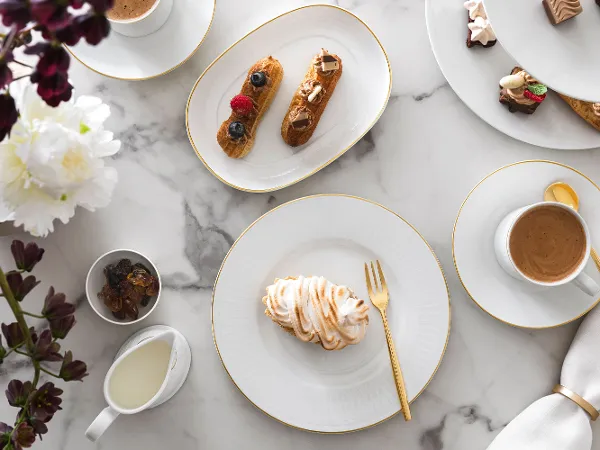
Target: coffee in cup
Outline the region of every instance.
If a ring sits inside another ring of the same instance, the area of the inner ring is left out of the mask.
[[[158,31],[167,21],[173,7],[174,0],[115,0],[114,6],[107,12],[107,16],[111,24],[111,28],[116,32],[127,37],[143,37]]]
[[[107,13],[108,18],[115,21],[120,21],[136,19],[144,15],[150,11],[155,4],[157,0],[115,0],[114,5]]]
[[[508,214],[500,223],[496,231],[494,242],[495,251],[498,262],[507,273],[517,279],[541,286],[559,286],[572,282],[588,295],[597,295],[600,289],[596,282],[583,272],[585,266],[589,259],[591,247],[589,230],[583,218],[574,210],[568,206],[555,202],[541,202],[520,208]]]

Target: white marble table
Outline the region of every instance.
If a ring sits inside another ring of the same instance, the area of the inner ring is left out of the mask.
[[[41,242],[48,252],[37,272],[45,282],[25,302],[40,303],[50,282],[78,303],[77,325],[66,342],[89,365],[90,375],[83,383],[66,384],[63,408],[49,424],[51,432],[33,448],[64,450],[92,449],[83,432],[104,405],[101,382],[120,343],[137,328],[157,323],[171,324],[187,336],[193,351],[192,371],[182,391],[172,401],[155,410],[132,417],[120,417],[97,444],[97,449],[303,449],[379,449],[483,450],[504,425],[532,401],[548,392],[558,379],[558,371],[577,324],[546,331],[517,330],[493,320],[470,300],[458,280],[452,261],[451,234],[456,213],[466,194],[484,175],[502,165],[524,159],[552,159],[578,167],[596,181],[600,181],[600,153],[551,151],[526,145],[504,136],[476,117],[452,92],[439,70],[429,47],[422,0],[340,0],[340,5],[363,17],[383,42],[393,65],[394,87],[386,113],[366,137],[331,166],[299,184],[271,194],[247,194],[233,190],[215,179],[203,166],[188,143],[184,122],[185,101],[196,77],[224,49],[248,31],[281,12],[306,3],[299,0],[218,0],[215,20],[205,43],[190,61],[172,74],[147,82],[125,82],[102,77],[75,63],[71,75],[80,93],[94,93],[109,102],[114,112],[108,123],[123,141],[123,148],[112,162],[121,176],[111,206],[93,214],[80,210],[68,226],[59,225],[55,233]],[[368,430],[348,435],[328,436],[307,433],[280,425],[253,407],[238,391],[227,376],[214,349],[211,333],[211,287],[223,257],[237,235],[262,213],[290,199],[323,192],[341,192],[370,198],[392,208],[418,228],[435,250],[445,270],[452,297],[452,332],[445,359],[431,385],[413,406],[414,421],[405,424],[400,416]],[[133,247],[151,256],[163,274],[163,300],[152,316],[137,327],[115,327],[98,319],[84,299],[85,272],[98,255],[115,247]],[[0,386],[4,387],[11,378],[29,373],[17,359],[0,366]],[[10,238],[0,238],[0,264],[7,265]],[[0,420],[11,421],[14,411],[0,399]],[[6,305],[0,305],[0,321],[11,321]],[[600,429],[597,433],[596,449],[600,449]]]

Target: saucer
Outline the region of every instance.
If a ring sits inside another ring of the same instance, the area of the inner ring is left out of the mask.
[[[568,96],[585,101],[600,102],[600,84],[597,79],[600,72],[600,53],[597,48],[600,37],[600,7],[592,0],[579,0],[583,10],[580,14],[557,25],[552,25],[547,16],[541,0],[484,0],[485,6],[490,21],[499,41],[506,51],[536,78],[554,90]],[[569,5],[562,5],[568,9]]]
[[[268,212],[247,228],[235,242],[223,262],[214,286],[212,315],[214,342],[225,369],[236,386],[257,408],[278,421],[299,429],[324,433],[341,433],[371,427],[397,414],[400,410],[382,322],[378,312],[368,299],[364,270],[365,261],[380,260],[388,283],[390,297],[387,315],[406,385],[409,401],[414,401],[425,389],[441,364],[450,330],[450,312],[449,295],[443,271],[432,249],[414,227],[389,209],[368,200],[343,195],[332,194],[307,197],[286,203]],[[319,345],[303,342],[285,332],[265,315],[265,306],[261,301],[267,287],[278,277],[302,275],[324,276],[332,282],[347,286],[370,306],[368,327],[363,341],[337,351],[326,351]],[[306,217],[316,218],[307,222]]]
[[[494,234],[499,223],[508,213],[520,207],[542,201],[546,186],[558,181],[566,182],[574,188],[580,199],[580,213],[589,226],[596,249],[600,242],[600,209],[596,207],[600,202],[600,187],[587,177],[575,169],[557,162],[536,160],[519,162],[505,166],[489,174],[474,187],[461,206],[455,223],[452,242],[454,263],[459,277],[466,291],[476,304],[493,317],[512,326],[527,328],[549,328],[563,325],[579,318],[596,306],[600,299],[587,295],[571,284],[551,288],[532,285],[513,278],[502,269],[496,259],[494,248]],[[600,284],[600,274],[591,259],[584,272]]]
[[[499,80],[510,72],[517,63],[503,48],[504,41],[499,40],[493,47],[487,48],[476,47],[467,48],[465,43],[467,36],[467,11],[463,6],[463,0],[426,0],[426,18],[429,37],[434,54],[440,68],[451,87],[460,99],[480,118],[496,129],[515,139],[540,147],[567,150],[596,148],[600,146],[600,133],[580,117],[555,92],[549,92],[547,97],[533,115],[509,112],[507,107],[499,103]],[[534,5],[542,9],[541,0]]]
[[[112,30],[109,36],[96,46],[89,45],[83,39],[76,46],[66,47],[74,58],[93,71],[108,77],[132,81],[154,78],[171,72],[186,62],[200,47],[211,26],[216,6],[216,0],[175,0],[170,15],[166,22],[158,31],[143,37],[127,37]]]
[[[190,143],[208,170],[220,180],[232,187],[249,192],[265,192],[278,190],[311,176],[341,156],[372,128],[385,109],[391,92],[392,78],[389,60],[381,43],[371,29],[356,15],[335,5],[317,4],[298,8],[271,19],[246,35],[215,59],[193,85],[186,108],[186,126]],[[270,55],[279,60],[284,70],[283,79],[271,105],[264,115],[258,128],[253,149],[246,157],[239,159],[229,158],[217,143],[216,135],[221,123],[231,115],[230,101],[240,90],[249,69],[257,61]],[[340,56],[343,66],[343,73],[311,139],[304,145],[293,148],[287,145],[281,137],[281,126],[291,101],[313,58],[322,48]]]

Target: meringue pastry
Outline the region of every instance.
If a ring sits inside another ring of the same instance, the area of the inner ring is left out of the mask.
[[[266,307],[265,314],[286,331],[302,341],[320,344],[326,350],[339,350],[349,345],[359,343],[364,337],[368,323],[368,315],[369,307],[364,300],[357,298],[353,292],[347,287],[334,284],[322,277],[313,276],[309,277],[298,276],[281,279],[275,279],[274,283],[266,288],[267,294],[262,300]]]

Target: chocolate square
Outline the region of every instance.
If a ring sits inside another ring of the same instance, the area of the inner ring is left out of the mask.
[[[338,60],[334,57],[328,54],[322,56],[321,61],[322,59],[321,70],[325,72],[339,69],[339,64]]]
[[[550,21],[553,25],[557,25],[580,14],[583,10],[579,1],[580,0],[542,0],[543,6]]]

